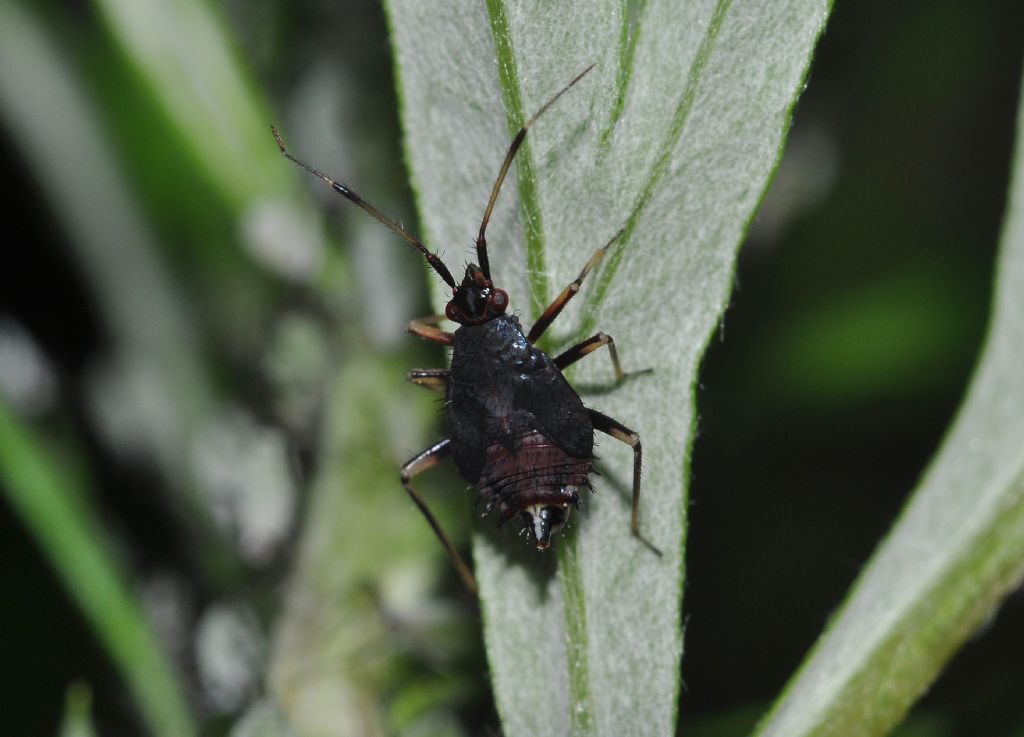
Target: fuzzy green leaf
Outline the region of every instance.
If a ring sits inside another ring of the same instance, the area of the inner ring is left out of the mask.
[[[1024,387],[1020,377],[1024,358],[1024,106],[1019,113],[1014,182],[1009,198],[989,335],[980,362],[956,421],[900,518],[853,587],[844,606],[757,733],[764,736],[884,735],[897,723],[967,637],[990,617],[1008,593],[1018,586],[1024,574]]]
[[[830,9],[827,0],[789,0],[781,3],[719,2],[453,2],[438,4],[391,0],[387,4],[397,62],[408,158],[427,241],[444,252],[456,274],[473,236],[510,136],[547,98],[590,63],[597,66],[532,128],[488,229],[492,272],[528,325],[603,243],[625,227],[621,241],[561,318],[544,344],[553,351],[602,329],[614,337],[627,370],[653,368],[614,390],[607,356],[590,357],[573,372],[585,402],[640,432],[645,452],[641,528],[665,554],[658,558],[629,534],[630,447],[600,435],[597,489],[557,544],[557,556],[537,554],[507,529],[495,534],[492,522],[478,525],[474,548],[496,699],[506,734],[673,734],[683,638],[680,617],[688,460],[694,422],[693,389],[700,358],[728,300],[737,249],[773,173],[813,48]]]

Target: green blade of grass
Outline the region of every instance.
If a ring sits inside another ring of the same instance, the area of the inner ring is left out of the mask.
[[[198,0],[180,0],[171,4],[152,0],[99,0],[97,4],[113,35],[161,104],[195,155],[196,171],[206,176],[227,202],[244,212],[257,197],[285,193],[294,173],[280,165],[280,156],[270,136],[270,113],[254,90],[234,52],[233,45],[212,5]]]
[[[84,478],[70,469],[65,460],[47,451],[16,418],[4,398],[0,396],[0,487],[42,548],[117,667],[142,716],[154,734],[163,737],[189,737],[197,732],[174,667],[167,659],[150,626],[120,564],[108,546],[108,536],[92,515],[88,506]]]
[[[190,154],[192,171],[205,180],[235,218],[235,232],[250,255],[288,278],[309,282],[324,274],[318,269],[325,260],[345,273],[344,259],[338,259],[335,250],[326,251],[322,217],[305,198],[297,196],[298,169],[285,163],[269,131],[273,119],[268,105],[251,80],[248,67],[239,60],[233,37],[214,5],[200,0],[180,0],[171,4],[156,0],[98,0],[97,5],[115,44],[120,48],[127,64],[180,139],[184,153]]]
[[[665,553],[659,559],[629,534],[632,453],[628,447],[599,434],[596,489],[557,544],[557,557],[534,552],[508,528],[495,534],[487,521],[478,528],[474,548],[495,695],[505,734],[662,735],[674,732],[682,646],[681,605],[688,460],[694,422],[693,395],[698,362],[728,300],[737,249],[771,177],[814,46],[830,7],[824,0],[760,4],[741,2],[640,2],[633,13],[621,2],[520,3],[497,0],[426,5],[410,0],[387,2],[403,112],[406,152],[426,236],[457,271],[463,258],[477,260],[468,248],[510,137],[547,98],[591,63],[597,66],[532,128],[488,229],[492,271],[527,325],[603,243],[624,227],[623,239],[553,329],[546,346],[553,349],[603,329],[614,337],[627,369],[654,369],[611,392],[611,369],[604,355],[585,360],[574,372],[586,403],[640,432],[645,452],[641,528]]]
[[[1002,240],[989,335],[978,366],[956,420],[900,518],[852,588],[843,607],[756,733],[762,736],[886,735],[928,686],[960,645],[995,612],[1005,597],[1019,585],[1024,574],[1024,387],[1020,366],[1024,365],[1024,106],[1019,113],[1014,172]]]

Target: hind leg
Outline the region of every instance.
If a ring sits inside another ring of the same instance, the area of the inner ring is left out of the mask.
[[[477,593],[477,585],[474,577],[420,494],[413,487],[410,482],[413,477],[434,466],[449,455],[451,451],[451,440],[446,438],[421,452],[402,466],[400,472],[402,484],[427,521],[442,544],[467,588],[473,593]]]
[[[605,433],[618,440],[631,446],[634,453],[633,479],[631,513],[631,531],[642,543],[659,556],[663,555],[661,551],[642,535],[639,529],[638,514],[641,483],[642,449],[639,434],[626,427],[612,418],[592,409],[588,410],[594,429]]]

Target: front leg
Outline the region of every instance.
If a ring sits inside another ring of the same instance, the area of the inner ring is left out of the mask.
[[[615,420],[595,410],[587,408],[594,429],[605,433],[616,439],[629,445],[633,448],[634,458],[631,517],[631,531],[642,543],[659,556],[663,555],[661,551],[640,533],[638,519],[642,457],[642,450],[639,434],[631,430]]]
[[[410,482],[413,477],[437,464],[451,454],[451,440],[446,438],[421,452],[401,467],[401,482],[409,495],[425,517],[448,554],[468,590],[474,594],[478,591],[475,578],[441,527],[439,523],[421,496],[413,487]]]
[[[437,323],[441,321],[445,317],[436,315],[411,321],[407,326],[407,331],[429,341],[448,346],[453,345],[454,340],[454,336],[451,332],[444,331],[436,327]]]

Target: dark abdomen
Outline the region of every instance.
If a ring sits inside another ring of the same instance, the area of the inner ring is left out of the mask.
[[[544,505],[579,504],[578,489],[589,485],[587,480],[592,464],[592,458],[574,458],[535,429],[528,429],[517,436],[517,449],[513,454],[506,443],[494,442],[487,447],[485,465],[475,488],[485,502],[488,512],[496,506],[504,519],[508,519],[531,505]]]

